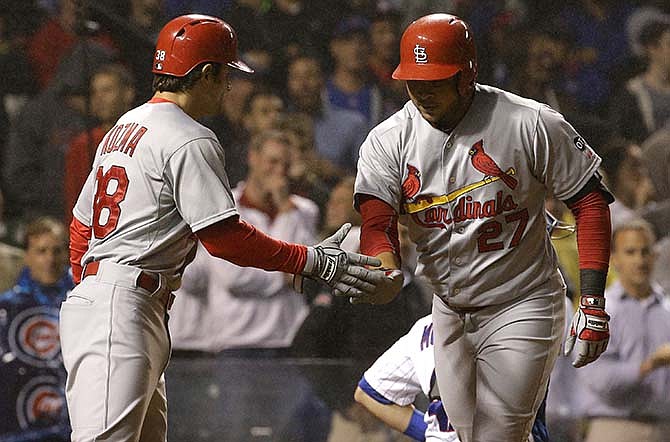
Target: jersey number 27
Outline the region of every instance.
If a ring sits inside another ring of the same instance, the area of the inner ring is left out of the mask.
[[[125,168],[114,165],[105,174],[102,167],[97,168],[96,178],[97,184],[93,207],[93,233],[96,239],[106,238],[117,226],[121,211],[120,204],[125,198],[129,181]],[[102,219],[103,213],[107,215],[106,223],[102,224]]]

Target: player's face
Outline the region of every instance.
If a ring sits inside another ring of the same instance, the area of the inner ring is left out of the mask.
[[[654,262],[654,256],[652,240],[647,233],[641,230],[631,230],[619,231],[614,239],[615,243],[612,253],[612,263],[616,269],[623,284],[643,288],[648,286],[650,280]]]
[[[218,115],[224,113],[224,96],[230,91],[231,85],[229,77],[230,73],[230,68],[224,65],[222,65],[218,75],[209,74],[205,80],[207,85],[202,98],[203,104],[204,104],[203,115]]]
[[[26,264],[30,270],[32,277],[39,283],[45,285],[54,285],[63,275],[67,260],[67,248],[65,242],[55,234],[49,233],[44,233],[30,238],[29,237],[28,246],[26,250],[25,259]]]
[[[459,95],[457,86],[458,82],[458,75],[447,79],[432,81],[424,81],[408,80],[406,83],[407,90],[410,98],[416,106],[423,117],[432,125],[436,127],[444,127],[453,128],[464,113],[465,99]]]

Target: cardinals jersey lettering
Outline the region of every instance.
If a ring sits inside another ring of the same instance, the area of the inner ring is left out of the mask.
[[[564,201],[574,196],[596,172],[602,160],[567,121],[560,114],[543,104],[491,87],[478,84],[472,105],[462,120],[450,134],[434,128],[424,119],[411,101],[396,113],[373,129],[361,147],[355,190],[356,194],[368,194],[382,199],[398,211],[401,223],[408,227],[411,239],[416,243],[420,261],[417,271],[432,282],[436,294],[454,306],[479,306],[503,303],[544,284],[550,284],[558,291],[564,283],[557,270],[557,259],[546,230],[544,198],[549,192]]]
[[[92,237],[82,263],[98,260],[107,260],[160,273],[166,276],[172,288],[178,287],[182,269],[194,257],[196,241],[193,232],[238,213],[224,168],[224,153],[214,134],[208,129],[193,120],[176,105],[164,100],[153,100],[121,116],[117,123],[103,139],[98,147],[93,167],[73,211],[74,216],[92,228]]]

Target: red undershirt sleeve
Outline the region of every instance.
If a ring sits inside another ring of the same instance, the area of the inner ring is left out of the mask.
[[[216,223],[196,232],[196,235],[211,255],[224,259],[239,266],[246,267],[250,266],[270,271],[281,271],[287,273],[298,274],[302,272],[306,262],[307,248],[303,245],[289,243],[270,237],[252,225],[236,217],[233,217]]]
[[[385,202],[378,198],[369,195],[361,194],[358,199],[360,212],[362,217],[361,240],[360,248],[362,254],[370,256],[376,256],[383,252],[387,251],[393,253],[400,263],[398,225],[398,215],[395,209]]]
[[[83,270],[81,262],[82,257],[88,251],[88,242],[91,237],[92,230],[90,226],[86,226],[74,216],[70,225],[70,261],[73,279],[76,285],[81,281],[82,272]]]
[[[602,192],[595,189],[568,205],[576,219],[577,233],[577,242],[579,257],[580,278],[581,294],[589,294],[602,295],[604,291],[610,256],[611,227],[610,214],[608,204]]]

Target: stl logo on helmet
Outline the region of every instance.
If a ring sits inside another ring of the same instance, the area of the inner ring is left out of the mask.
[[[413,51],[415,56],[415,60],[416,64],[426,64],[428,61],[427,57],[426,48],[421,46],[417,43]]]

